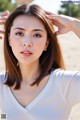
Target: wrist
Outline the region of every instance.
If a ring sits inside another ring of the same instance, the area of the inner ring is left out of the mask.
[[[74,19],[71,24],[71,29],[80,39],[80,20],[76,19]]]

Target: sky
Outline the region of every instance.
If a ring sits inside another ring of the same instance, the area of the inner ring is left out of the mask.
[[[61,0],[34,0],[34,3],[36,3],[42,6],[44,9],[54,13],[58,13],[57,12],[60,8]],[[12,0],[13,3],[15,0]]]

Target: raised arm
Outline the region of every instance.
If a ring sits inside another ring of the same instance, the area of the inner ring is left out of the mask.
[[[67,16],[63,15],[56,15],[52,13],[48,12],[46,12],[46,17],[52,21],[53,25],[54,25],[58,27],[58,31],[55,33],[58,35],[66,33],[70,31],[73,31],[80,39],[80,20],[78,20],[78,19]]]
[[[5,22],[9,14],[9,12],[7,11],[0,13],[0,25],[4,25]],[[4,31],[0,29],[0,39],[2,39],[1,34],[4,34]]]

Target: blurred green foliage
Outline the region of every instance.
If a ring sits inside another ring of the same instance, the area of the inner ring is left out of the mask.
[[[12,3],[11,0],[0,0],[0,12],[7,10],[11,11],[10,12],[16,8],[17,6],[17,4],[16,3]]]
[[[67,3],[63,3],[60,7],[62,8],[57,12],[60,14],[62,14],[74,17],[80,17],[80,2],[79,4],[75,4],[70,2],[65,2]]]

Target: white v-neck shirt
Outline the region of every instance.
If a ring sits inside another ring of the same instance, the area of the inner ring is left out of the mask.
[[[50,77],[45,87],[44,88],[36,98],[27,106],[25,108],[18,103],[20,102],[18,102],[8,86],[3,84],[4,78],[4,74],[0,74],[0,112],[1,110],[0,116],[0,118],[2,114],[6,114],[6,119],[3,120],[68,120],[71,110],[73,106],[74,105],[80,102],[80,72],[76,72],[66,71],[59,69],[56,70],[52,72],[51,73]],[[0,119],[2,120],[1,117]]]

